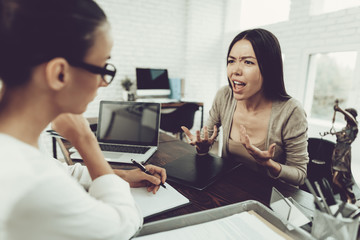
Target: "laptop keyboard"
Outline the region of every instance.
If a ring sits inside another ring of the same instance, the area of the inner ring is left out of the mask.
[[[104,144],[99,144],[102,151],[122,152],[131,153],[143,154],[147,152],[150,148],[151,147],[133,146],[124,146],[120,145]]]

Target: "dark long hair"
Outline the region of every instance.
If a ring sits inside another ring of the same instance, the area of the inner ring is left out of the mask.
[[[251,44],[254,50],[263,80],[263,89],[265,97],[270,100],[285,100],[290,98],[285,89],[283,74],[283,67],[281,51],[280,45],[276,37],[270,32],[264,29],[258,28],[244,31],[240,33],[234,38],[229,47],[227,57],[228,58],[231,50],[235,43],[243,39],[248,40]],[[228,78],[229,86],[231,87],[230,81]]]
[[[93,34],[97,27],[106,22],[106,16],[99,6],[92,0],[0,0],[0,76],[6,87],[12,87],[26,84],[32,71],[33,67],[57,57],[62,57],[70,61],[79,61],[83,60],[88,50],[92,45],[94,41]]]

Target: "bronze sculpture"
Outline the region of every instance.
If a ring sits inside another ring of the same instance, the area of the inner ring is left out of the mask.
[[[329,132],[325,132],[322,136],[329,134],[336,136],[336,144],[332,156],[333,184],[339,188],[340,195],[342,200],[351,203],[355,203],[356,199],[352,189],[352,187],[354,184],[351,171],[351,145],[355,139],[357,135],[358,131],[358,123],[356,119],[357,115],[357,111],[352,108],[348,108],[344,110],[339,107],[339,101],[336,99],[334,107],[334,113],[332,121],[333,125]],[[336,131],[334,127],[336,112],[342,113],[344,116],[346,122],[346,126],[342,129],[340,131]]]

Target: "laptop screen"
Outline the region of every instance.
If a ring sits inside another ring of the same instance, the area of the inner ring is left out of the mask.
[[[159,103],[130,102],[112,101],[101,101],[99,115],[97,133],[97,137],[99,142],[149,146],[157,146],[158,144],[160,117],[160,109],[161,107]]]

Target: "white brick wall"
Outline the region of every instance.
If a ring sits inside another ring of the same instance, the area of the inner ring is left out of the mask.
[[[123,90],[120,85],[120,81],[126,76],[130,77],[134,82],[136,78],[135,73],[135,67],[167,68],[169,71],[169,77],[184,77],[183,69],[184,61],[184,51],[185,47],[184,43],[186,14],[186,1],[168,0],[170,1],[142,0],[131,1],[129,0],[99,0],[98,2],[103,8],[111,24],[114,38],[114,45],[112,53],[112,61],[119,70],[114,81],[109,87],[101,90],[93,103],[91,103],[86,114],[96,116],[98,109],[98,101],[104,99],[121,100]]]
[[[198,100],[204,102],[204,118],[206,121],[208,111],[212,103],[214,95],[218,87],[218,84],[221,78],[221,64],[225,64],[225,60],[223,60],[222,55],[224,20],[224,14],[225,4],[221,1],[214,0],[212,1],[203,1],[192,0],[188,2],[188,9],[186,30],[186,42],[185,63],[184,67],[185,75],[185,87],[184,92],[185,98]],[[199,118],[196,119],[197,127],[199,129]]]
[[[120,100],[122,89],[119,81],[126,75],[135,81],[136,77],[135,72],[135,67],[168,68],[169,77],[185,79],[185,97],[191,99],[205,102],[206,113],[211,104],[213,95],[217,88],[217,83],[220,77],[220,68],[222,48],[224,12],[226,1],[210,0],[122,0],[98,0],[99,5],[102,6],[108,17],[112,27],[115,43],[112,53],[112,62],[116,65],[118,72],[114,81],[109,87],[100,90],[97,98],[89,106],[85,116],[97,116],[99,100],[106,99]],[[199,125],[199,118],[195,121]]]

